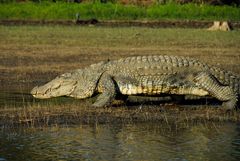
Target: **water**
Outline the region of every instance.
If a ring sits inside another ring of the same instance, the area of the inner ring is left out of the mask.
[[[89,160],[104,161],[108,160],[125,161],[141,160],[152,161],[160,160],[175,161],[201,160],[205,161],[210,160],[240,160],[240,123],[213,123],[188,125],[183,129],[179,129],[171,125],[159,123],[140,123],[138,124],[110,124],[90,126],[90,125],[67,127],[55,127],[39,129],[35,128],[25,129],[0,130],[0,160],[23,160],[27,161],[38,160]]]
[[[60,127],[56,125],[55,127],[37,128],[0,129],[0,161],[8,161],[17,160],[21,161],[48,160],[70,160],[99,161],[156,161],[160,160],[173,161],[194,161],[198,160],[202,161],[215,160],[225,160],[229,161],[240,160],[240,123],[224,122],[226,123],[186,123],[179,127],[174,124],[165,124],[161,122],[155,123],[149,123],[125,124],[116,124],[79,125]],[[0,92],[0,107],[5,107],[9,106],[19,107],[36,103],[45,104],[43,103],[67,104],[80,101],[72,99],[65,98],[40,101],[32,98],[32,96],[27,94],[27,91],[5,92]]]

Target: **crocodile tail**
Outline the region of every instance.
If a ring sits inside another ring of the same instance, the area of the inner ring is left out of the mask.
[[[226,71],[220,68],[216,67],[211,67],[210,70],[213,75],[218,79],[221,84],[230,86],[234,91],[236,94],[240,95],[240,76],[239,76],[236,74],[230,71]]]

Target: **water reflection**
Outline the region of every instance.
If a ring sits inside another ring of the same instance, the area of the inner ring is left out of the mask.
[[[236,123],[227,123],[217,124],[215,123],[187,125],[184,129],[180,129],[174,125],[170,125],[159,123],[145,123],[143,124],[110,124],[94,126],[69,127],[59,128],[55,127],[43,129],[20,129],[8,131],[2,129],[0,135],[0,158],[8,160],[120,160],[124,160],[128,161],[135,160],[192,160],[240,160],[240,125]]]

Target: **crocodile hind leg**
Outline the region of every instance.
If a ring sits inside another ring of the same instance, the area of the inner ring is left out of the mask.
[[[116,96],[116,92],[115,85],[113,80],[109,75],[105,74],[102,74],[104,75],[100,78],[97,89],[101,91],[101,93],[98,97],[96,101],[93,105],[95,107],[101,107],[109,105],[115,97]]]
[[[222,106],[226,109],[232,109],[236,106],[237,102],[237,96],[234,92],[232,88],[228,86],[224,86],[212,75],[206,72],[200,72],[199,74],[198,72],[194,78],[194,83],[195,81],[196,85],[204,89],[209,92],[210,95],[218,99],[219,100],[224,102]]]

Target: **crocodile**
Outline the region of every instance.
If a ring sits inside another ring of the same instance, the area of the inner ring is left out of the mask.
[[[222,101],[222,107],[228,109],[234,109],[237,105],[238,99],[240,92],[240,76],[230,71],[227,71],[214,66],[209,65],[196,59],[188,57],[178,56],[155,55],[153,56],[139,56],[123,58],[118,60],[106,61],[102,61],[84,68],[65,73],[57,77],[44,85],[34,87],[31,92],[32,95],[37,98],[42,99],[61,96],[67,96],[82,99],[90,97],[96,94],[100,94],[92,105],[96,107],[108,106],[119,94],[124,96],[135,95],[155,96],[168,95],[177,95],[182,96],[187,95],[212,97]]]

